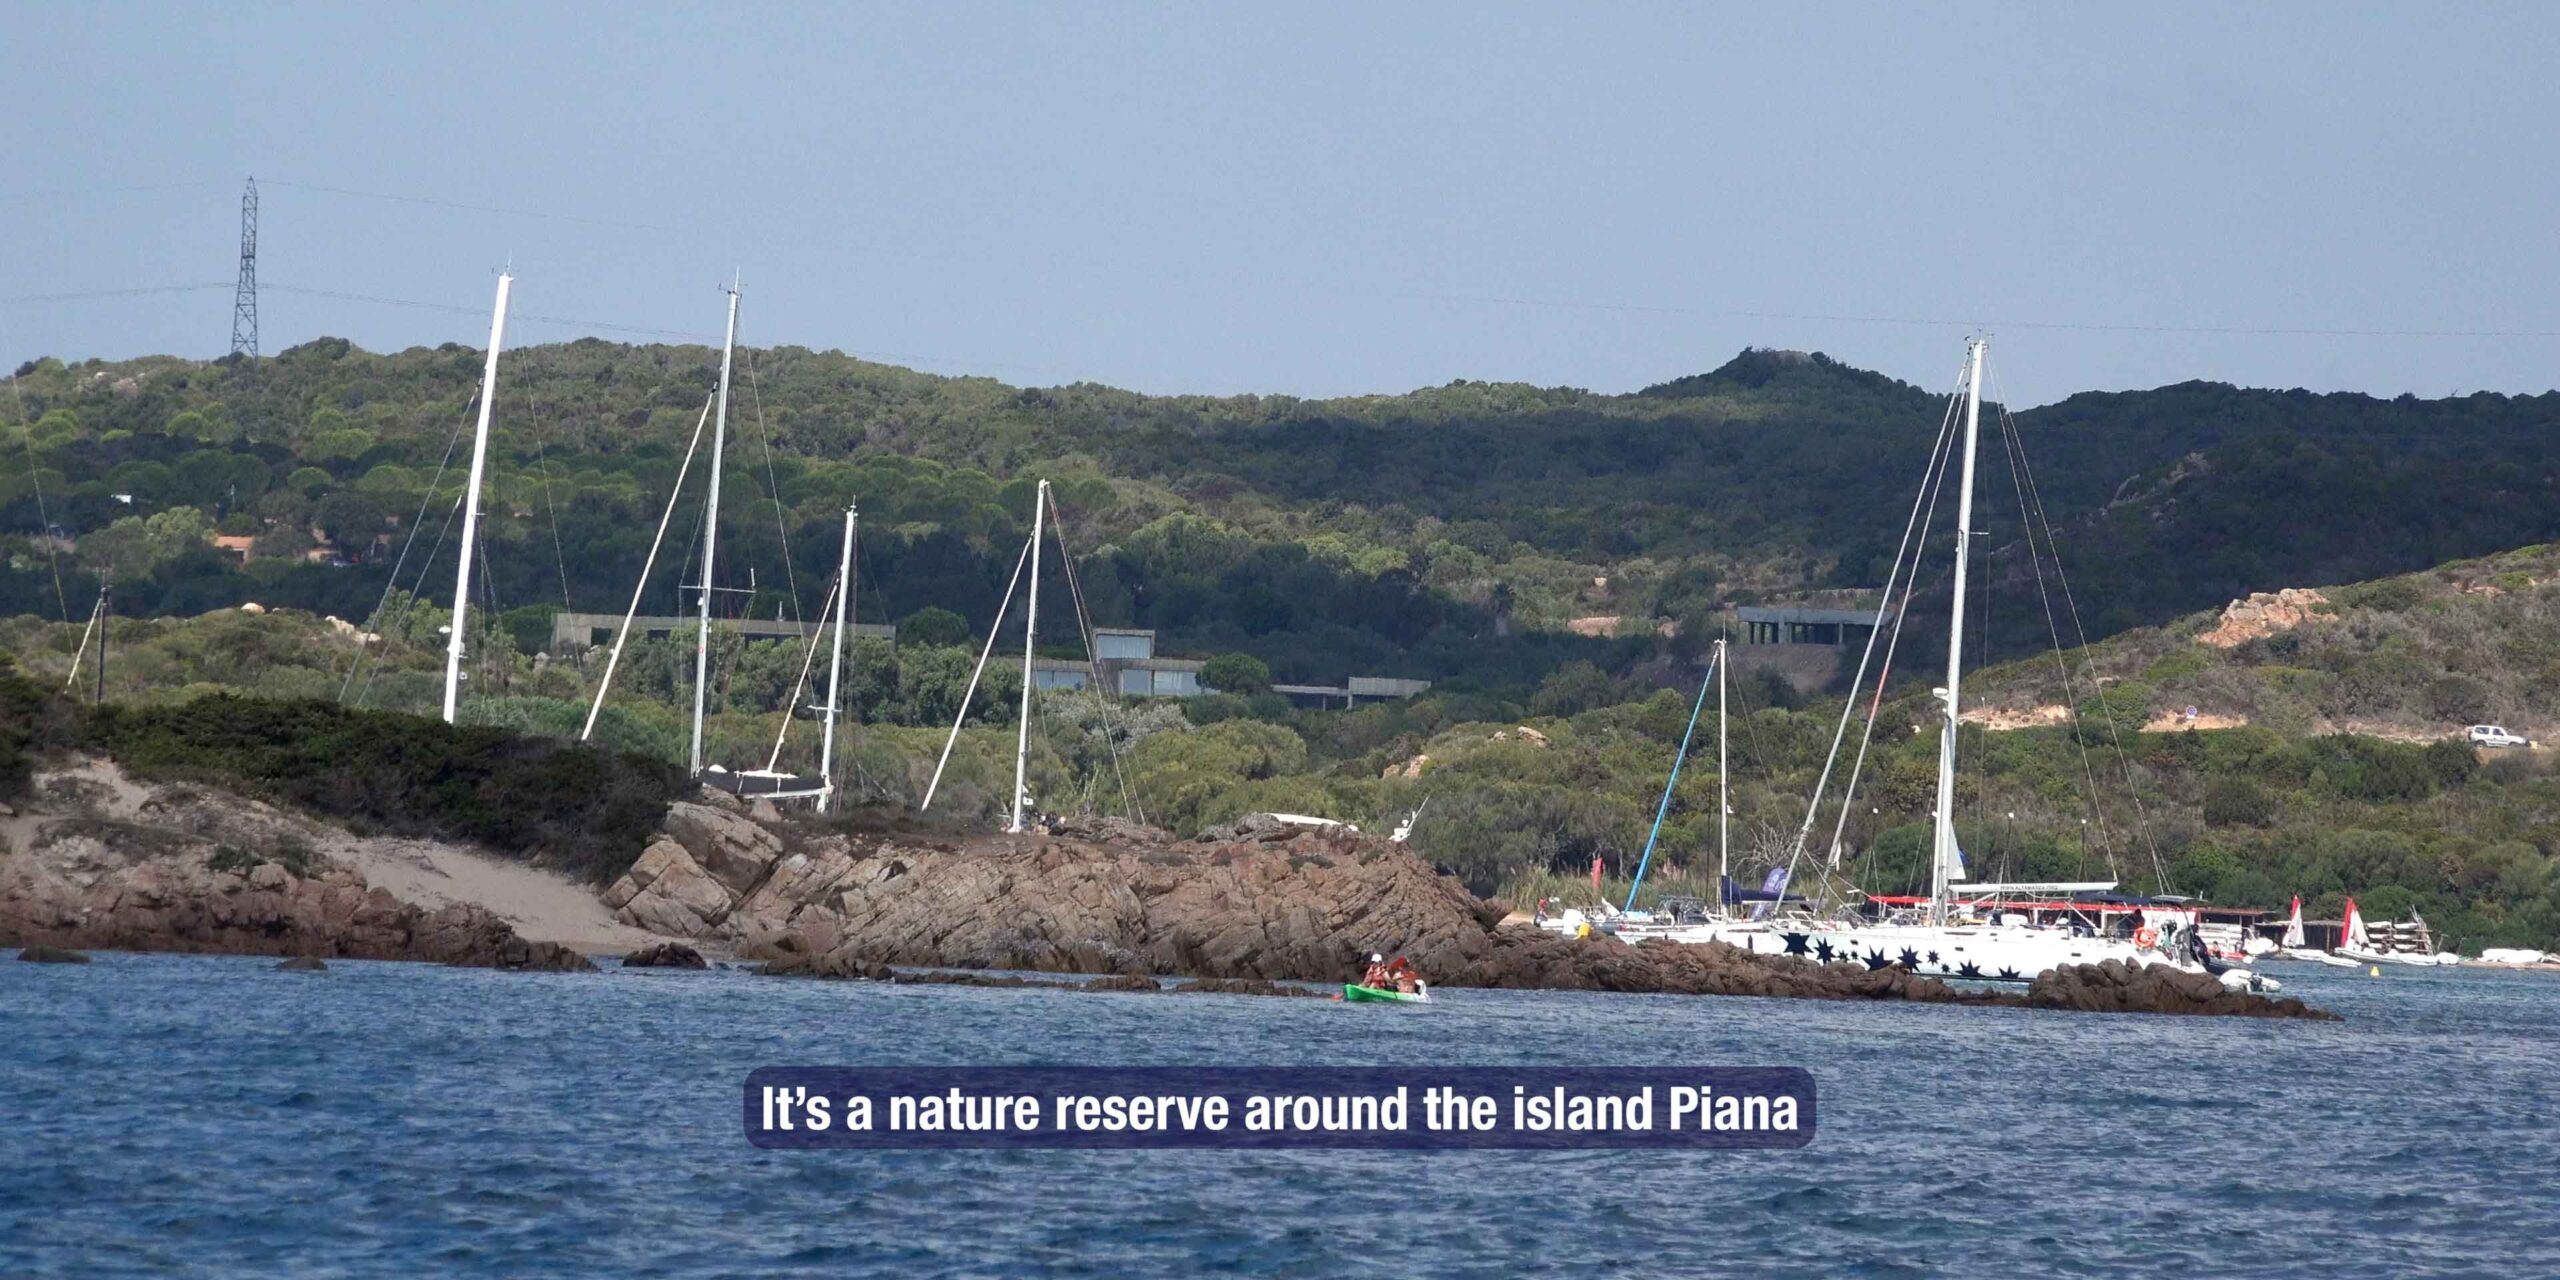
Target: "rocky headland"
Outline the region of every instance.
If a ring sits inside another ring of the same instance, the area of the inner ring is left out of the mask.
[[[593,967],[582,953],[555,942],[526,939],[488,907],[460,901],[425,907],[368,884],[361,872],[317,850],[347,833],[225,793],[191,786],[138,784],[107,764],[86,763],[38,776],[34,796],[0,820],[0,945],[28,948],[111,949],[422,961],[510,969],[575,970]]]
[[[1373,951],[1406,955],[1438,986],[1570,990],[2001,1005],[2089,1011],[2323,1017],[2298,1001],[2227,992],[2210,976],[2086,965],[2047,974],[2022,994],[1964,989],[1905,971],[1752,954],[1724,946],[1572,938],[1504,921],[1509,907],[1474,895],[1397,844],[1346,830],[1247,822],[1193,841],[1117,820],[1071,822],[1021,836],[859,832],[758,821],[731,800],[673,805],[663,834],[605,895],[625,923],[720,942],[778,975],[880,979],[900,967],[1091,974],[1219,980],[1341,982]]]
[[[1904,971],[1747,953],[1725,946],[1573,938],[1505,921],[1507,904],[1481,899],[1398,844],[1350,831],[1250,820],[1193,840],[1113,819],[1066,822],[1019,836],[966,832],[888,813],[832,822],[789,818],[711,791],[670,806],[654,838],[601,894],[487,851],[373,839],[209,787],[134,782],[111,765],[88,760],[44,773],[24,811],[0,816],[0,945],[391,959],[530,969],[588,969],[587,951],[620,953],[628,969],[711,967],[704,953],[746,959],[772,975],[1112,990],[1294,994],[1356,974],[1370,951],[1406,955],[1438,986],[1920,1002],[2124,1012],[2323,1018],[2297,1001],[2229,993],[2205,976],[2097,965],[2047,973],[2023,993],[1964,989]],[[1054,982],[1021,974],[1080,975],[1099,981]],[[371,866],[401,890],[368,879]]]

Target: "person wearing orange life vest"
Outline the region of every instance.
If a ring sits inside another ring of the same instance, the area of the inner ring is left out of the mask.
[[[1368,959],[1368,965],[1358,985],[1380,990],[1391,989],[1392,981],[1388,967],[1382,954],[1372,953]]]

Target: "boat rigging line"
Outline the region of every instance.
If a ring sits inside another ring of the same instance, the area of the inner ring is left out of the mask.
[[[60,573],[60,553],[55,541],[43,494],[41,477],[42,463],[35,445],[35,425],[27,413],[22,379],[13,374],[9,380],[26,455],[31,488],[36,503],[41,535],[46,546],[49,566],[57,597],[58,609],[64,622],[68,621],[67,597]],[[9,341],[5,325],[5,317],[0,317],[0,341]]]
[[[390,630],[386,609],[417,536],[459,444],[464,425],[470,420],[478,400],[476,389],[471,399],[466,400],[435,474],[424,489],[418,510],[412,518],[400,552],[386,580],[375,609],[364,624],[378,634],[387,634]],[[359,673],[376,654],[369,654],[359,634],[356,654],[339,692],[338,701],[344,703]],[[431,549],[427,561],[431,563],[436,550]],[[441,531],[435,548],[440,550],[442,535]],[[422,586],[424,569],[422,565],[420,582]],[[356,705],[363,705],[360,695]]]
[[[2103,687],[2097,685],[2094,669],[2089,667],[2092,687],[2097,690],[2112,746],[2135,813],[2137,832],[2142,837],[2153,866],[2155,881],[2162,892],[2174,892],[2147,818],[2147,814],[2113,709],[2105,704]],[[2021,450],[2020,463],[2027,493],[2032,505],[2031,519],[2042,526],[2052,554],[2055,576],[2073,625],[2084,669],[2089,665],[2089,641],[2055,541],[2054,529],[2046,513],[2029,462]],[[2010,417],[2004,403],[1998,409],[2004,420]],[[2008,430],[2015,434],[2014,420],[2009,420]]]
[[[1123,768],[1119,725],[1112,714],[1119,706],[1119,691],[1114,683],[1103,680],[1098,646],[1087,600],[1082,590],[1074,556],[1067,543],[1057,504],[1051,504],[1049,510],[1050,525],[1057,537],[1059,556],[1069,585],[1072,604],[1092,669],[1098,704],[1104,723],[1104,740],[1125,811],[1141,824],[1147,821],[1143,808],[1137,804]]]
[[[974,696],[1023,574],[1032,554],[1032,545],[1027,539],[1000,604],[994,623],[961,699],[951,730],[924,795],[918,806],[919,812],[929,810]]]
[[[752,409],[763,450],[768,482],[768,494],[773,504],[781,557],[786,576],[787,599],[791,612],[791,622],[800,622],[796,581],[783,502],[780,493],[771,435],[762,412],[755,351],[752,347],[745,353],[749,377]]]
[[[2085,735],[2081,731],[2077,685],[2063,651],[2063,642],[2045,578],[2023,472],[2023,446],[2013,420],[2004,408],[1999,417],[2015,489],[2019,501],[2023,531],[2040,602],[2052,644],[2052,651],[2082,769],[2091,823],[2111,878],[2122,878],[2103,806],[2099,803],[2093,758]],[[2079,875],[2087,878],[2088,846],[2084,841]],[[2058,546],[2053,553],[2059,571]]]
[[[1914,542],[1924,542],[1929,521],[1933,521],[1938,489],[1943,480],[1943,460],[1951,447],[1960,393],[1950,393],[1937,438],[1915,495],[1915,499],[1851,685],[1852,696],[1845,701],[1826,760],[1798,830],[1788,864],[1790,885],[1802,860],[1836,764],[1857,699],[1889,614],[1893,616],[1892,632],[1851,775],[1844,788],[1827,866],[1821,869],[1826,889],[1838,867],[1841,841],[1858,774],[1863,765],[1882,699],[1885,676],[1890,670],[1893,645],[1897,644],[1919,566]],[[1903,604],[1897,613],[1894,603],[1896,581],[1904,582]],[[1907,576],[1903,573],[1906,561],[1911,565]]]
[[[681,500],[686,476],[700,445],[704,428],[712,412],[714,392],[707,395],[690,442],[670,490],[668,502],[635,585],[630,605],[616,634],[590,710],[579,735],[580,742],[590,739],[647,586],[649,577],[673,516]]]
[[[1720,685],[1725,655],[1725,644],[1719,639],[1709,668],[1703,678],[1655,815],[1649,834],[1622,910],[1632,911],[1658,841],[1682,768],[1685,763],[1709,690]],[[1723,897],[1719,886],[1718,897]]]

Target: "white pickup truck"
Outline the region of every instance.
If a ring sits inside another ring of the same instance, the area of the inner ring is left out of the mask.
[[[2473,725],[2468,728],[2468,740],[2474,747],[2491,748],[2525,747],[2530,745],[2529,740],[2498,725]]]

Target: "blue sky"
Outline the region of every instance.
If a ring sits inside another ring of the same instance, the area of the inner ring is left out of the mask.
[[[336,334],[376,349],[484,338],[493,271],[511,261],[519,278],[513,342],[716,331],[725,276],[745,274],[744,336],[1034,384],[1088,379],[1153,391],[1362,394],[1478,377],[1623,390],[1716,366],[1745,344],[1809,348],[1943,389],[1971,325],[1991,332],[2003,387],[2018,403],[2196,378],[2386,393],[2550,390],[2559,349],[2560,5],[1007,5],[27,6],[12,11],[0,65],[13,123],[0,212],[0,358],[220,354],[228,343],[229,290],[31,300],[231,279],[241,178],[261,177],[265,348]]]

